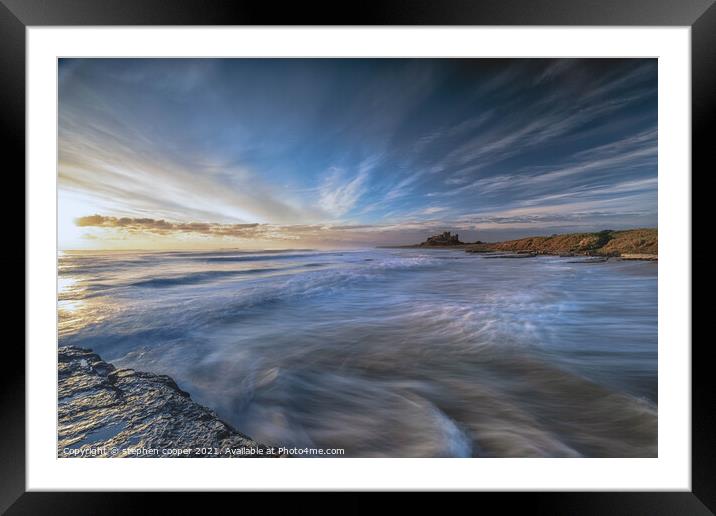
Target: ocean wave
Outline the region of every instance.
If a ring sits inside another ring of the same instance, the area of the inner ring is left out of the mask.
[[[256,269],[233,270],[221,270],[197,272],[169,277],[162,277],[146,279],[133,282],[128,284],[129,286],[152,287],[163,287],[187,285],[217,280],[225,278],[275,272],[286,270],[281,268],[254,268]]]
[[[198,257],[194,258],[195,260],[199,260],[211,263],[222,263],[243,262],[264,261],[283,260],[321,256],[330,256],[334,253],[306,254],[289,254],[277,253],[275,254],[259,254],[220,256]]]
[[[87,333],[109,331],[101,325],[127,325],[127,330],[112,329],[127,339],[136,331],[144,331],[148,327],[177,327],[194,328],[237,320],[247,315],[247,310],[303,298],[333,295],[359,283],[380,281],[388,273],[434,265],[435,261],[428,256],[406,258],[392,257],[371,262],[358,261],[345,263],[338,268],[314,262],[293,264],[289,267],[202,271],[172,276],[146,277],[125,282],[121,276],[111,282],[84,282],[72,290],[59,294],[62,301],[79,300],[92,300],[96,304],[109,297],[116,301],[123,300],[123,316],[116,321],[103,319],[95,329],[87,329]],[[144,290],[162,288],[162,300],[155,309],[154,297],[147,297]],[[239,284],[219,282],[233,277],[251,278]],[[190,294],[179,287],[190,285],[195,289]],[[72,345],[84,345],[73,340]]]
[[[485,260],[460,253],[382,250],[338,253],[283,253],[303,256],[280,261],[206,264],[203,256],[151,258],[140,268],[117,256],[117,265],[73,280],[71,275],[61,274],[60,344],[92,348],[117,366],[171,375],[192,397],[256,439],[285,444],[344,447],[350,456],[467,456],[496,457],[652,456],[656,455],[656,272],[636,276],[610,264],[572,266],[561,260]]]
[[[270,352],[259,344],[217,350],[183,374],[210,391],[223,394],[206,401],[219,413],[231,415],[231,421],[261,439],[303,446],[320,444],[346,448],[351,456],[374,457],[561,457],[656,456],[656,414],[655,405],[600,386],[584,378],[514,350],[444,353],[449,344],[417,348],[417,342],[396,346],[391,355],[384,356],[380,347],[367,346],[356,354],[330,341],[331,346],[292,347],[287,338],[273,341]]]
[[[196,259],[201,259],[207,257],[233,255],[242,255],[246,256],[284,254],[306,253],[313,252],[320,253],[320,251],[308,248],[299,248],[295,249],[258,250],[250,251],[231,249],[220,251],[215,250],[205,251],[171,251],[152,253],[157,256]]]

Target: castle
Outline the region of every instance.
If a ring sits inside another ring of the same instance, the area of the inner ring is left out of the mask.
[[[426,241],[420,244],[422,246],[444,246],[461,245],[464,243],[460,241],[457,233],[453,235],[451,232],[447,231],[440,234],[428,237]]]

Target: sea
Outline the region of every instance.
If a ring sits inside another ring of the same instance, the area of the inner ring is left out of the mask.
[[[256,440],[276,446],[344,450],[342,457],[657,457],[657,263],[634,261],[595,262],[584,257],[472,254],[456,249],[401,248],[321,251],[302,249],[280,251],[62,252],[58,258],[58,345],[88,347],[115,366],[169,375],[199,403],[215,411],[222,420]]]

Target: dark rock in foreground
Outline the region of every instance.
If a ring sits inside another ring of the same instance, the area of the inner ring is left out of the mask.
[[[116,369],[91,351],[73,347],[63,347],[58,349],[58,457],[237,457],[278,456],[278,449],[265,446],[236,431],[217,417],[215,413],[191,400],[189,394],[181,390],[170,377],[126,369]]]

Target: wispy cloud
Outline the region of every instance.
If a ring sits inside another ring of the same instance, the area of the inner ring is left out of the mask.
[[[478,192],[483,195],[493,195],[498,192],[509,191],[512,199],[529,198],[545,190],[557,193],[562,196],[576,195],[589,188],[589,184],[600,180],[610,182],[616,186],[622,183],[619,178],[624,177],[624,173],[634,168],[652,165],[655,171],[657,152],[656,132],[650,129],[639,134],[575,153],[564,161],[562,166],[556,168],[546,167],[526,167],[508,174],[503,174],[476,179],[466,184],[464,180],[459,181],[453,180],[447,184],[458,185],[452,189],[429,195],[433,197],[452,197],[471,191]],[[657,188],[655,175],[643,181],[652,187]],[[602,193],[616,193],[616,189],[607,190],[601,189]],[[608,172],[606,177],[598,172]],[[594,193],[598,190],[591,188]]]
[[[59,152],[59,200],[75,216],[86,202],[88,213],[102,213],[103,220],[85,219],[79,227],[69,222],[70,233],[110,231],[124,234],[177,235],[243,239],[304,238],[370,241],[441,229],[482,230],[489,228],[552,227],[556,224],[600,225],[611,221],[635,225],[656,224],[657,154],[656,59],[420,59],[132,60],[72,59],[60,61]]]
[[[319,191],[319,206],[326,212],[335,217],[339,217],[351,211],[366,192],[366,186],[369,176],[369,168],[362,168],[354,177],[346,177],[347,175],[343,170],[336,168],[332,168],[328,173],[321,185]]]

